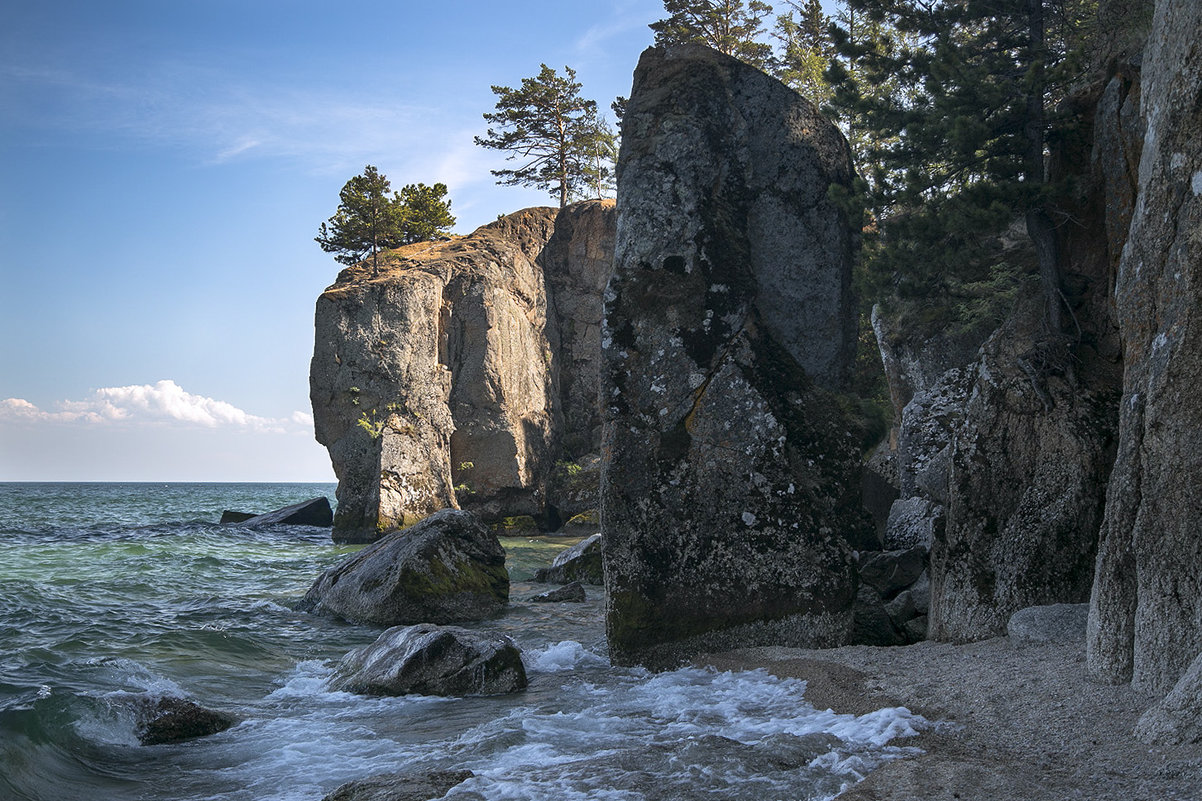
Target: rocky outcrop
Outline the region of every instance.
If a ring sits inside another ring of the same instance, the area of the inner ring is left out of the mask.
[[[1202,112],[1197,91],[1202,82],[1202,6],[1192,0],[1159,0],[1143,62],[1140,108],[1147,129],[1138,168],[1138,193],[1115,288],[1124,354],[1124,370],[1117,459],[1108,490],[1087,637],[1087,660],[1092,675],[1105,681],[1127,681],[1149,691],[1168,692],[1202,650],[1202,541],[1199,537],[1199,500],[1202,496],[1202,367]]]
[[[1062,602],[1082,602],[1088,598],[1105,486],[1112,455],[1114,393],[1074,376],[1065,364],[1047,366],[1038,362],[1046,344],[1041,293],[1035,288],[1012,317],[984,345],[979,360],[970,368],[971,388],[952,442],[945,523],[931,547],[931,638],[964,641],[1002,635],[1012,613],[1024,607]]]
[[[468,770],[453,771],[403,772],[380,774],[344,784],[325,796],[321,801],[428,801],[441,798],[452,788],[473,777],[473,772]]]
[[[351,652],[342,659],[331,681],[332,686],[345,691],[371,695],[400,695],[411,694],[445,696],[488,695],[514,692],[526,688],[527,679],[520,651],[510,638],[501,634],[473,631],[456,627],[425,624],[408,627],[394,627],[384,631],[375,642]]]
[[[444,508],[469,508],[490,519],[524,514],[543,516],[546,474],[564,452],[564,431],[579,449],[565,451],[570,458],[596,448],[598,356],[590,350],[601,320],[600,290],[608,276],[614,214],[612,202],[593,201],[564,209],[530,209],[507,216],[463,238],[408,246],[388,253],[378,276],[364,267],[349,268],[318,300],[310,385],[317,439],[328,448],[339,483],[335,539],[368,542]]]
[[[618,237],[602,335],[604,412],[602,498],[609,645],[614,662],[669,666],[697,651],[753,644],[836,645],[851,634],[855,577],[847,537],[866,525],[859,503],[858,435],[836,393],[844,387],[855,337],[849,280],[855,239],[846,215],[827,198],[831,185],[850,185],[850,150],[837,129],[802,98],[754,68],[701,46],[647,50],[640,59],[625,117],[618,169]]]
[[[532,579],[535,583],[556,583],[563,584],[575,581],[596,585],[603,585],[602,539],[601,534],[597,532],[558,554],[550,567],[538,569]]]
[[[470,512],[444,509],[412,527],[391,534],[323,572],[300,602],[299,609],[330,614],[350,621],[389,625],[421,623],[451,623],[478,620],[498,613],[508,604],[509,580],[505,564],[505,554],[495,535]]]

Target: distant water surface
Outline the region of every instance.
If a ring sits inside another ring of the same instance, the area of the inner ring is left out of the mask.
[[[217,525],[222,509],[264,512],[322,494],[333,500],[333,484],[0,484],[0,799],[16,801],[202,801],[316,801],[344,781],[388,771],[469,768],[477,774],[447,798],[646,801],[652,799],[828,799],[884,760],[904,752],[906,736],[926,723],[904,710],[888,709],[858,717],[815,710],[804,701],[804,681],[777,679],[759,671],[734,674],[689,669],[657,674],[609,667],[605,649],[600,588],[590,588],[586,604],[531,604],[522,600],[545,588],[526,580],[573,540],[505,538],[513,587],[509,612],[478,627],[506,632],[524,649],[531,688],[513,696],[458,699],[362,697],[330,690],[327,682],[339,657],[381,632],[291,610],[320,572],[360,546],[334,546],[328,529],[288,526],[255,531]],[[235,714],[241,723],[223,733],[181,744],[149,747],[137,745],[130,696],[177,695]]]

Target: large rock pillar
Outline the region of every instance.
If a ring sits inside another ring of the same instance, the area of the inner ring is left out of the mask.
[[[840,399],[854,344],[854,310],[849,286],[855,236],[830,187],[849,187],[852,175],[849,148],[838,130],[799,95],[752,67],[701,46],[644,52],[622,126],[623,140],[618,169],[618,228],[613,276],[608,287],[602,336],[602,520],[608,596],[607,629],[613,661],[671,667],[699,650],[771,643],[804,646],[839,645],[850,637],[855,581],[847,535],[865,523],[858,502],[858,436]]]
[[[1194,0],[1159,0],[1143,62],[1141,108],[1146,130],[1139,168],[1138,196],[1115,288],[1124,352],[1123,396],[1120,411],[1118,455],[1109,484],[1087,635],[1087,661],[1093,676],[1106,681],[1130,681],[1143,688],[1160,692],[1169,690],[1202,649],[1202,393],[1202,198],[1202,6]]]

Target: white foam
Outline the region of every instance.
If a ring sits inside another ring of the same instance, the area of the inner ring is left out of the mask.
[[[527,671],[542,672],[556,672],[595,667],[608,667],[608,662],[605,658],[586,650],[580,642],[565,640],[542,649],[523,652],[523,661]]]

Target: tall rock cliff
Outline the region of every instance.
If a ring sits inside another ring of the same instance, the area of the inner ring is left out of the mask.
[[[361,268],[346,269],[317,302],[315,346],[310,378],[317,439],[328,448],[339,483],[335,539],[368,542],[443,508],[467,507],[489,516],[543,513],[546,473],[561,451],[563,420],[595,420],[598,358],[582,355],[576,340],[600,326],[600,285],[608,277],[613,225],[613,203],[592,202],[565,210],[531,209],[512,214],[454,241],[411,245],[389,254],[378,278]],[[561,231],[555,223],[561,215],[568,221]],[[564,339],[570,365],[564,367]]]
[[[647,49],[639,62],[625,118],[618,170],[619,217],[614,272],[607,291],[604,330],[602,511],[610,655],[616,662],[671,666],[700,649],[770,643],[810,646],[842,644],[850,636],[855,582],[847,534],[863,524],[858,502],[859,443],[839,398],[852,355],[854,316],[849,285],[855,237],[846,217],[828,198],[829,186],[851,184],[850,150],[837,129],[808,102],[759,70],[705,48]]]
[[[1202,6],[1193,0],[1159,0],[1144,59],[1140,108],[1147,129],[1138,166],[1138,194],[1115,288],[1125,357],[1118,454],[1108,491],[1087,636],[1087,663],[1094,676],[1107,681],[1127,681],[1157,692],[1168,691],[1202,649],[1202,397],[1197,390],[1202,378]]]

